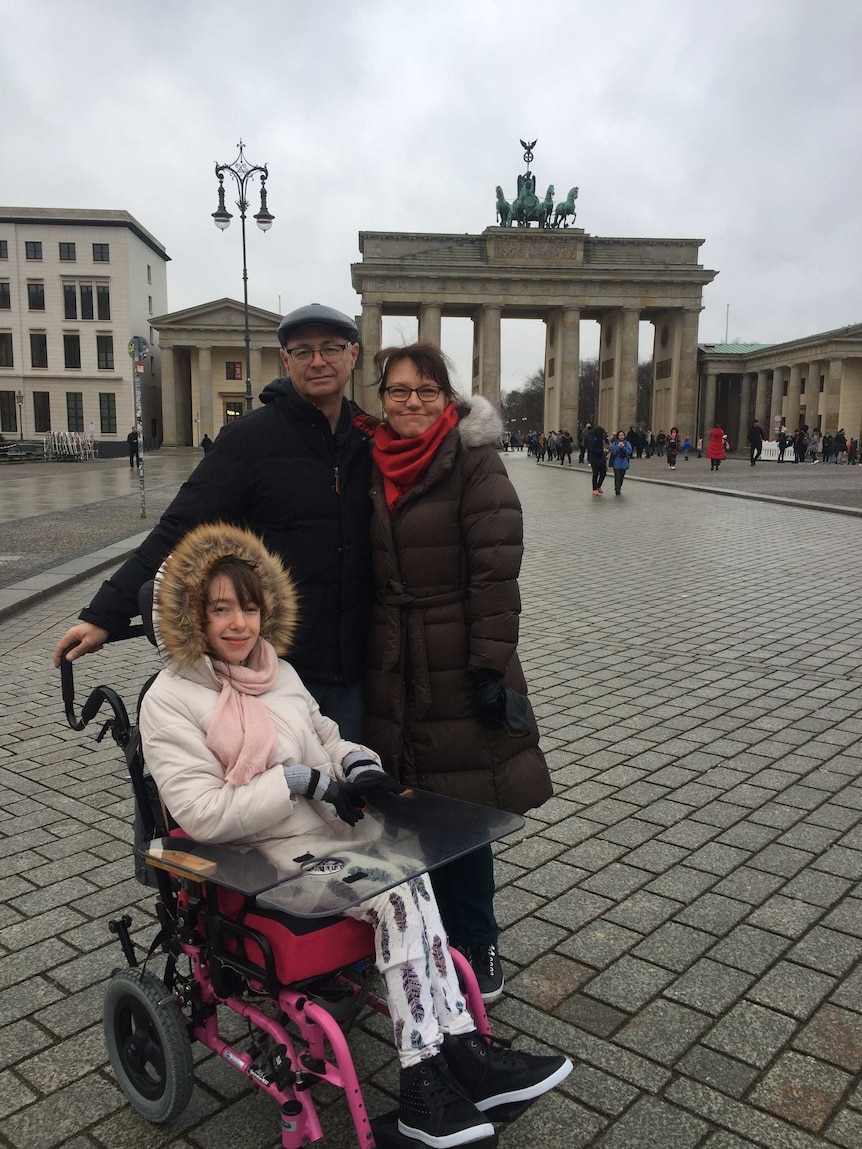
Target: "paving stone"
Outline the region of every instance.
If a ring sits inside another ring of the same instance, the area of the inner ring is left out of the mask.
[[[566,935],[565,931],[549,923],[527,918],[516,923],[500,934],[500,951],[507,959],[523,965],[534,960],[542,954],[554,948]]]
[[[832,847],[813,862],[814,868],[857,881],[862,878],[862,850],[849,849],[841,845],[837,845]]]
[[[564,1000],[593,976],[594,970],[559,953],[546,954],[532,963],[526,970],[507,981],[507,991],[543,1010],[552,1011]]]
[[[621,899],[641,886],[651,879],[652,875],[647,871],[642,870],[620,863],[612,863],[581,883],[581,888],[591,893],[615,899]]]
[[[670,899],[661,897],[654,893],[641,889],[619,903],[604,914],[607,920],[637,931],[642,934],[646,934],[657,928],[660,924],[673,916],[679,909],[679,903]]]
[[[720,1020],[703,1040],[707,1045],[759,1068],[763,1069],[790,1040],[797,1028],[797,1023],[791,1018],[748,1001],[740,1001]]]
[[[620,1044],[637,1051],[663,1064],[673,1065],[688,1048],[692,1046],[711,1024],[711,1019],[703,1014],[673,1002],[659,999],[652,1002],[634,1016],[616,1035],[615,1040]]]
[[[751,925],[778,933],[789,938],[797,938],[803,935],[823,913],[822,907],[794,898],[789,898],[780,894],[773,897],[752,913],[748,920]]]
[[[604,968],[641,940],[641,935],[601,918],[590,923],[558,947],[559,952],[565,954],[579,962],[585,963],[598,969]]]
[[[566,1092],[570,1092],[574,1097],[595,1109],[612,1116],[619,1116],[639,1095],[639,1091],[632,1086],[602,1071],[585,1064],[577,1064],[565,1083]]]
[[[680,1060],[676,1069],[698,1081],[713,1087],[733,1097],[740,1097],[746,1093],[758,1076],[758,1070],[733,1058],[701,1045],[696,1045]]]
[[[592,980],[585,988],[588,994],[617,1008],[630,1012],[637,1010],[658,993],[672,980],[672,974],[661,968],[629,955],[624,955]]]
[[[783,1054],[752,1091],[750,1099],[753,1103],[813,1132],[819,1132],[830,1118],[852,1079],[848,1074],[815,1059],[792,1052]]]
[[[847,1149],[858,1149],[862,1142],[862,1114],[848,1110],[840,1111],[825,1133],[829,1140]]]
[[[562,1004],[555,1012],[560,1019],[599,1037],[610,1037],[628,1018],[628,1014],[587,996],[576,993]]]
[[[91,1075],[75,1083],[7,1118],[4,1125],[4,1133],[17,1149],[51,1149],[56,1145],[61,1145],[96,1121],[125,1104],[119,1089],[96,1076]]]
[[[826,1003],[814,1014],[809,1022],[793,1042],[794,1048],[836,1065],[855,1074],[862,1070],[862,1016]]]
[[[681,972],[689,967],[708,949],[715,943],[715,938],[709,934],[675,922],[668,922],[648,937],[633,951],[635,956],[677,972]]]
[[[840,976],[846,973],[862,953],[862,938],[850,936],[816,925],[789,951],[788,957],[795,962],[835,976]]]
[[[809,869],[800,873],[786,884],[782,892],[785,896],[802,900],[820,906],[830,906],[839,900],[850,888],[853,884],[851,880],[816,870]]]
[[[806,1020],[835,987],[835,979],[788,961],[781,961],[760,978],[748,992],[748,998],[765,1006],[781,1011],[801,1020]]]
[[[716,883],[716,877],[711,874],[680,865],[673,867],[648,884],[646,890],[685,903],[690,903]]]
[[[721,936],[728,931],[750,912],[750,908],[747,904],[711,893],[706,893],[678,914],[676,920],[684,924]]]
[[[742,923],[716,944],[710,952],[710,958],[753,974],[759,974],[771,965],[788,949],[790,942],[783,937]]]
[[[631,1149],[636,1146],[640,1149],[694,1149],[708,1130],[708,1126],[702,1121],[685,1111],[658,1098],[646,1097],[636,1102],[596,1143],[596,1149]]]
[[[725,1010],[744,993],[754,979],[751,975],[705,958],[701,958],[666,989],[666,996],[673,1000],[685,1003],[702,1012],[716,1016]]]
[[[573,930],[599,916],[613,905],[613,901],[609,898],[598,896],[577,888],[557,898],[552,902],[537,909],[537,915],[562,926],[569,931]]]

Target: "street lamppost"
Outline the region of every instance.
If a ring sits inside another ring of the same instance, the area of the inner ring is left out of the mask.
[[[18,390],[16,393],[15,398],[18,408],[19,439],[23,441],[23,413],[24,395],[22,391]]]
[[[232,164],[220,164],[216,161],[215,170],[219,183],[218,190],[218,210],[211,214],[215,224],[220,230],[225,230],[230,224],[233,215],[225,209],[224,173],[230,174],[236,183],[238,195],[236,205],[240,211],[242,240],[244,321],[244,334],[246,367],[245,396],[246,412],[252,411],[252,394],[250,373],[250,339],[248,302],[246,246],[246,211],[249,205],[247,197],[248,185],[256,174],[260,174],[261,188],[261,209],[253,217],[262,231],[268,231],[275,217],[267,210],[266,187],[268,172],[266,165],[250,165],[244,155],[244,145],[240,139],[238,156]]]

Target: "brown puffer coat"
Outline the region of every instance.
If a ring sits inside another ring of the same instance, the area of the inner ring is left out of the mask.
[[[540,805],[553,794],[532,708],[528,706],[529,733],[513,736],[506,728],[483,726],[474,714],[472,671],[485,669],[505,674],[504,685],[525,695],[526,685],[516,652],[521,601],[517,581],[523,552],[521,505],[493,443],[499,441],[500,419],[486,399],[472,397],[457,426],[445,437],[422,483],[402,498],[390,517],[385,501],[382,477],[375,467],[372,483],[372,545],[376,596],[372,619],[366,682],[366,742],[379,753],[387,769],[406,784],[519,814]]]

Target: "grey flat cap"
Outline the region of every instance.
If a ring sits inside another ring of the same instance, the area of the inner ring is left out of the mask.
[[[278,337],[282,347],[297,330],[312,326],[319,326],[331,328],[352,342],[358,341],[359,335],[355,322],[347,315],[330,307],[316,303],[312,303],[296,309],[284,316],[278,328]]]

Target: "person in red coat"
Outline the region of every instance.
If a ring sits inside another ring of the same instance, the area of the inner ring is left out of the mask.
[[[709,436],[709,442],[707,450],[707,456],[710,460],[710,470],[718,471],[721,461],[725,460],[726,454],[727,440],[725,434],[720,426],[716,425],[711,430]]]

